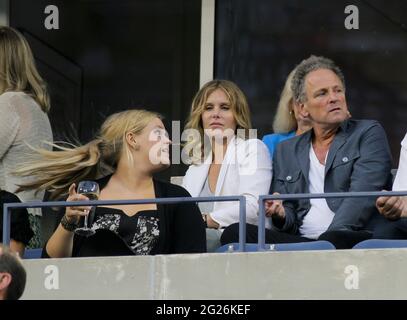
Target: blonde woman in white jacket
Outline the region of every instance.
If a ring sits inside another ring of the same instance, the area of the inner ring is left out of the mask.
[[[264,143],[257,139],[250,139],[249,129],[251,128],[250,113],[246,97],[235,83],[225,80],[212,80],[201,88],[193,99],[191,113],[184,134],[189,138],[183,150],[183,158],[189,160],[190,166],[184,177],[183,185],[193,197],[242,195],[246,197],[246,223],[258,224],[258,195],[268,194],[272,176],[272,164],[268,150]],[[214,251],[220,244],[219,240],[223,229],[231,224],[239,222],[239,204],[235,202],[217,202],[213,203],[200,203],[201,214],[207,225],[207,240],[208,252]]]

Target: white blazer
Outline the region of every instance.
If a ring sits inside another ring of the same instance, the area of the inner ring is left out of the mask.
[[[400,155],[399,164],[395,180],[394,181],[392,189],[394,191],[400,191],[407,190],[407,133],[401,143],[401,148]]]
[[[268,149],[264,143],[257,139],[244,140],[238,137],[233,137],[229,143],[227,149],[220,171],[216,186],[215,196],[223,196],[242,195],[246,197],[246,222],[252,224],[258,225],[258,196],[269,193],[272,175],[272,163]],[[199,197],[207,177],[210,165],[212,161],[212,154],[202,164],[196,165],[191,165],[187,171],[183,180],[183,187],[188,190],[192,197]],[[214,211],[210,213],[212,218],[223,228],[235,223],[239,222],[239,202],[214,202]]]

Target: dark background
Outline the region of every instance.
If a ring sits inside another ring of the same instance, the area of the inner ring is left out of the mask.
[[[347,89],[347,100],[353,117],[379,120],[386,130],[393,156],[393,167],[397,167],[401,141],[407,130],[407,2],[400,0],[363,1],[283,0],[257,0],[253,1],[239,0],[217,0],[216,5],[216,18],[215,73],[216,77],[231,79],[237,83],[247,95],[251,106],[254,127],[259,129],[258,138],[271,131],[272,122],[280,94],[288,74],[299,62],[312,54],[325,56],[334,60],[344,72]],[[345,18],[349,15],[344,12],[346,5],[356,5],[359,10],[359,30],[347,30],[344,25]]]
[[[159,112],[165,116],[167,129],[171,132],[171,120],[181,120],[183,124],[193,96],[199,88],[201,1],[191,0],[58,0],[51,2],[47,0],[11,0],[10,5],[10,25],[24,32],[32,47],[40,71],[50,88],[52,105],[50,116],[55,140],[78,140],[86,142],[92,139],[106,116],[119,111],[132,108],[143,108]],[[44,26],[44,20],[49,15],[44,13],[45,6],[55,4],[59,10],[59,30],[47,30]],[[183,174],[184,167],[177,165],[161,174],[161,178],[167,178],[171,175]]]
[[[56,140],[70,138],[86,142],[90,140],[107,115],[125,109],[142,107],[162,113],[167,119],[166,127],[171,131],[170,120],[180,120],[182,128],[188,115],[192,97],[199,88],[201,0],[55,0],[11,0],[10,5],[10,25],[24,32],[32,47],[40,70],[50,87],[52,102],[51,120]],[[354,118],[378,119],[386,130],[394,158],[393,168],[397,166],[401,141],[407,129],[407,3],[402,0],[361,1],[285,0],[216,0],[215,52],[214,77],[229,79],[236,82],[248,96],[252,111],[253,127],[259,129],[258,138],[272,131],[271,126],[278,100],[287,75],[300,61],[312,54],[328,56],[342,68],[346,78],[348,103]],[[59,30],[46,30],[44,8],[51,3],[59,8]],[[347,30],[344,26],[346,5],[357,5],[359,12],[359,30]],[[174,165],[161,176],[182,175],[187,167]]]

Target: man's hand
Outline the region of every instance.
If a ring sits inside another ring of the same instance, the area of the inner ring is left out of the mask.
[[[267,200],[266,199],[265,204],[266,217],[270,217],[279,219],[284,220],[285,218],[285,210],[281,200]],[[275,195],[280,194],[276,192],[272,194]]]
[[[382,196],[384,197],[379,197],[376,202],[376,206],[380,214],[381,214],[390,220],[396,220],[402,217],[406,217],[407,213],[406,198],[402,197],[395,197],[397,196],[390,197]]]

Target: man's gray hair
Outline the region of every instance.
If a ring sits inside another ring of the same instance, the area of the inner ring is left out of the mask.
[[[345,83],[344,76],[342,72],[338,66],[331,60],[327,58],[320,56],[315,56],[313,55],[308,58],[304,60],[296,67],[296,71],[292,80],[291,87],[293,93],[293,97],[295,101],[300,102],[306,102],[305,83],[305,79],[308,74],[313,71],[320,69],[327,69],[332,71],[338,76],[342,83],[345,91]]]

